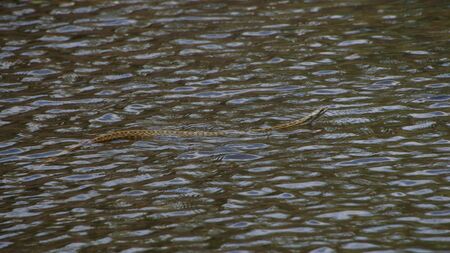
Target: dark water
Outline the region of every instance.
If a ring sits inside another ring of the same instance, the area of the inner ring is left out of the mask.
[[[447,1],[153,1],[0,1],[0,165],[0,246],[2,252],[205,252],[218,251],[375,252],[448,252],[450,248],[450,138],[449,134],[450,92],[450,7]],[[321,106],[331,107],[326,116],[307,130],[323,130],[319,133],[296,129],[263,135],[232,137],[182,138],[170,137],[92,145],[47,164],[43,161],[70,145],[105,132],[122,129],[237,130],[269,126],[300,117]]]

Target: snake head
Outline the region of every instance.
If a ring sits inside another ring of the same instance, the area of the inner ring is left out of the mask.
[[[322,107],[312,112],[309,116],[305,117],[305,121],[304,124],[310,124],[318,118],[325,114],[328,109],[328,107]]]
[[[324,115],[329,108],[327,107],[322,107],[318,109],[311,114],[316,114],[316,117],[320,117],[320,116]]]

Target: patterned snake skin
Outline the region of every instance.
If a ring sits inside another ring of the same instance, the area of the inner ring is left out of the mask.
[[[106,142],[119,139],[143,139],[158,136],[166,136],[189,137],[203,137],[226,136],[233,134],[243,134],[267,132],[275,130],[280,130],[297,126],[310,124],[325,113],[328,109],[327,107],[323,107],[316,110],[304,117],[300,119],[292,121],[272,127],[264,128],[256,128],[245,131],[236,131],[232,132],[228,131],[189,131],[167,130],[123,130],[115,131],[105,134],[100,135],[92,139],[80,143],[70,147],[56,155],[58,156],[69,153],[69,152],[89,144]]]

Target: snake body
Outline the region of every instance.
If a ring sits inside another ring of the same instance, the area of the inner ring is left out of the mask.
[[[226,131],[188,131],[166,130],[120,130],[118,131],[113,131],[113,132],[97,136],[91,140],[93,143],[97,143],[106,142],[119,139],[137,139],[150,138],[156,136],[166,136],[189,137],[205,137],[224,136]]]
[[[321,107],[302,118],[297,120],[290,121],[286,123],[277,125],[272,127],[264,128],[259,128],[250,130],[250,131],[257,132],[267,132],[275,130],[280,130],[289,128],[297,126],[310,124],[318,118],[322,116],[329,109],[326,107]]]
[[[226,136],[231,133],[228,131],[190,131],[168,130],[121,130],[97,136],[90,141],[93,143],[97,143],[106,142],[119,139],[139,139],[148,138],[156,136],[166,136],[189,137],[209,137]],[[296,126],[305,125],[311,123],[327,111],[327,107],[323,107],[316,110],[304,117],[300,119],[292,121],[282,124],[271,127],[265,128],[256,128],[245,131],[244,132],[240,131],[234,132],[236,134],[256,133],[261,132],[267,132],[275,130],[280,130]]]
[[[231,134],[245,134],[267,132],[275,130],[280,130],[302,125],[306,125],[311,123],[324,114],[328,109],[327,107],[323,107],[314,111],[300,119],[287,122],[288,123],[281,124],[266,128],[255,128],[245,131],[236,131],[232,132],[228,131],[191,131],[169,130],[120,130],[100,135],[92,139],[80,143],[70,147],[57,154],[57,156],[68,153],[89,144],[107,142],[120,139],[143,139],[158,136],[194,137],[208,137],[227,136]]]

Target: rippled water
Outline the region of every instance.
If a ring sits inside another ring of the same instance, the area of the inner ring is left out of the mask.
[[[1,166],[0,225],[0,248],[6,252],[135,252],[144,251],[171,252],[247,251],[356,252],[445,252],[450,249],[450,145],[449,126],[450,89],[449,4],[445,1],[140,1],[37,1],[0,1],[0,162]],[[44,161],[66,147],[99,134],[121,129],[236,130],[270,126],[301,117],[322,105],[331,107],[326,116],[305,130],[295,129],[262,135],[196,138],[165,137],[138,141],[118,141],[88,146],[48,164]]]

